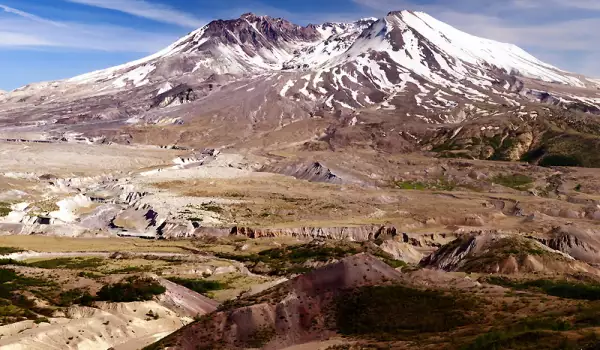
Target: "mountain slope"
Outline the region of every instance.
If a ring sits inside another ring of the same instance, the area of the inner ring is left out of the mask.
[[[63,81],[32,84],[0,96],[0,130],[41,132],[49,139],[64,137],[65,132],[82,134],[92,142],[141,142],[157,126],[178,125],[180,129],[163,129],[160,137],[150,142],[203,146],[282,146],[322,140],[334,147],[334,141],[345,135],[336,146],[358,144],[395,151],[416,150],[429,146],[421,143],[446,129],[452,135],[463,124],[499,116],[498,111],[508,118],[521,118],[524,105],[539,109],[545,104],[586,113],[600,113],[600,97],[597,81],[563,71],[537,59],[516,46],[475,37],[460,31],[422,12],[402,11],[389,13],[381,19],[362,19],[355,22],[299,26],[286,20],[248,14],[232,20],[217,20],[187,35],[162,51],[137,61]]]

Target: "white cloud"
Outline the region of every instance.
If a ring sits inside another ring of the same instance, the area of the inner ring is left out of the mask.
[[[37,22],[44,23],[56,26],[64,26],[64,24],[60,23],[40,17],[36,15],[23,11],[1,4],[0,5],[0,10],[1,8],[4,12],[17,15],[21,17],[29,19]]]
[[[113,10],[148,19],[159,22],[173,24],[185,27],[199,28],[206,22],[189,14],[163,4],[155,3],[143,0],[65,0],[71,2],[96,7]]]
[[[37,46],[35,47],[44,46],[50,46],[53,44],[41,38],[27,34],[8,32],[0,30],[0,47],[20,47]]]
[[[586,10],[600,11],[600,3],[596,0],[532,0],[512,0],[512,5],[523,8],[542,8],[550,6],[555,6],[563,8],[570,8]]]
[[[142,31],[114,25],[90,24],[71,22],[60,22],[58,26],[50,23],[21,16],[8,18],[0,17],[0,47],[4,49],[32,47],[39,48],[59,48],[93,50],[119,52],[153,53],[171,44],[179,35],[172,35]]]

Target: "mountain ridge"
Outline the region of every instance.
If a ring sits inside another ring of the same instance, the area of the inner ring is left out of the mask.
[[[0,128],[14,130],[35,130],[50,139],[62,139],[66,131],[82,134],[92,142],[140,142],[138,136],[153,130],[143,128],[178,124],[187,133],[203,133],[202,144],[195,146],[243,147],[249,142],[258,142],[267,133],[275,134],[304,125],[292,140],[273,138],[277,147],[321,140],[332,140],[332,135],[341,136],[340,129],[347,130],[347,139],[341,143],[347,146],[366,143],[370,147],[380,147],[381,143],[372,139],[385,138],[388,152],[436,148],[438,143],[425,145],[419,142],[432,139],[430,134],[459,135],[461,126],[474,121],[503,117],[508,121],[540,114],[541,108],[553,107],[587,113],[600,113],[599,81],[561,70],[538,59],[514,45],[477,37],[461,31],[424,13],[404,10],[391,12],[379,19],[367,18],[347,23],[329,23],[300,26],[283,19],[247,13],[236,19],[213,21],[181,38],[163,50],[136,61],[61,81],[32,84],[0,96]],[[181,132],[173,131],[173,136],[167,132],[151,142],[184,142],[190,147],[193,137],[180,138]],[[526,106],[535,106],[536,113],[523,112]],[[376,124],[378,137],[372,132]]]
[[[259,16],[252,13],[246,13],[235,19],[227,20],[220,19],[211,21],[205,26],[193,31],[177,40],[172,44],[156,53],[136,60],[112,67],[95,71],[59,81],[81,82],[86,80],[85,78],[101,72],[111,72],[118,69],[122,69],[149,62],[154,59],[175,54],[180,50],[185,49],[182,45],[191,40],[195,42],[194,48],[198,48],[211,39],[217,38],[222,34],[228,39],[236,40],[228,35],[228,30],[223,30],[220,34],[218,29],[222,29],[222,24],[240,24],[250,19],[253,24],[259,23],[267,26],[262,31],[253,26],[254,31],[259,34],[267,32],[278,34],[276,30],[270,30],[278,25],[291,31],[298,30],[299,34],[306,35],[307,41],[316,40],[316,32],[322,27],[332,27],[336,30],[340,30],[340,27],[349,27],[362,23],[361,30],[366,30],[371,25],[377,22],[384,21],[393,27],[393,21],[399,19],[403,20],[410,19],[413,26],[415,17],[433,30],[427,23],[432,21],[437,25],[441,24],[446,29],[460,32],[452,27],[435,19],[424,12],[405,10],[400,11],[391,11],[383,18],[365,18],[352,22],[328,22],[321,24],[309,24],[305,26],[296,25],[282,18],[276,18],[268,16]],[[482,39],[489,42],[505,45],[510,49],[518,51],[519,55],[524,53],[536,63],[565,73],[569,73],[538,60],[513,44],[497,42],[487,39]],[[324,39],[329,39],[331,35],[340,33],[328,33],[321,31]],[[201,38],[208,34],[209,38]],[[466,34],[472,38],[478,37]],[[274,39],[278,39],[277,35]]]

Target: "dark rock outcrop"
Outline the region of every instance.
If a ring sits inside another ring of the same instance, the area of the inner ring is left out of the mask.
[[[298,179],[307,180],[313,182],[323,182],[327,183],[340,184],[344,182],[342,178],[335,174],[328,168],[319,162],[314,162],[312,163],[303,163],[281,164],[276,164],[263,167],[260,171],[280,174],[294,177]]]

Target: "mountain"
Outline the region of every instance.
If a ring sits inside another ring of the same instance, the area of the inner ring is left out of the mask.
[[[460,31],[422,12],[402,11],[388,13],[385,17],[361,19],[354,22],[299,26],[284,19],[246,14],[231,20],[217,20],[187,35],[158,53],[130,63],[61,81],[31,84],[0,96],[0,127],[11,131],[36,130],[51,138],[62,138],[66,130],[84,135],[92,142],[139,142],[150,134],[154,143],[190,146],[282,146],[308,141],[325,142],[330,149],[358,145],[396,151],[432,149],[448,142],[444,135],[461,136],[459,128],[470,130],[489,126],[488,118],[537,120],[541,106],[563,113],[600,113],[600,81],[564,71],[541,61],[516,46],[476,37]],[[162,130],[161,135],[147,127],[179,124],[185,131]],[[521,157],[535,146],[533,141],[517,154]],[[482,157],[491,152],[466,152],[469,157]],[[536,113],[523,111],[532,105]],[[292,138],[284,131],[294,129]]]

